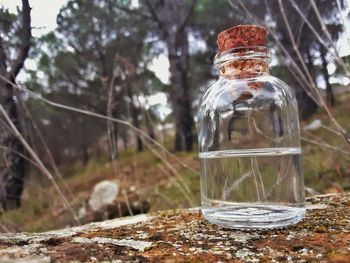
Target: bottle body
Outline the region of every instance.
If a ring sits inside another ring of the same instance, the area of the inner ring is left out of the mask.
[[[222,75],[217,82],[212,85],[203,96],[198,111],[199,148],[201,184],[202,213],[208,221],[225,227],[253,229],[262,228],[278,228],[298,222],[303,218],[305,213],[304,200],[304,185],[301,167],[301,154],[298,115],[297,104],[293,91],[282,81],[271,76],[266,72],[253,72],[237,75],[237,64],[231,73]],[[226,59],[224,65],[232,61]]]

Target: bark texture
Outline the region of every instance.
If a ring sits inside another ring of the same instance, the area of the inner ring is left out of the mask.
[[[325,81],[326,87],[326,99],[327,103],[329,106],[333,106],[335,103],[335,99],[333,91],[332,86],[329,81],[330,76],[329,75],[327,67],[328,64],[326,58],[326,51],[324,47],[320,46],[320,55],[322,62],[322,66],[321,64],[322,70],[322,74]]]
[[[196,1],[194,0],[188,6],[188,2],[184,0],[174,1],[151,1],[147,0],[146,2],[150,13],[160,32],[163,39],[167,46],[168,52],[168,57],[170,64],[171,100],[174,112],[176,133],[175,136],[175,150],[178,151],[184,150],[191,151],[193,146],[193,129],[194,125],[191,107],[190,89],[187,78],[188,64],[189,59],[188,55],[188,43],[187,20],[192,11]]]
[[[136,105],[134,95],[135,95],[131,83],[128,83],[126,88],[127,92],[127,95],[130,101],[130,112],[133,126],[137,128],[138,129],[140,129],[140,121],[139,116],[140,118],[141,109]],[[137,133],[135,133],[135,137],[137,146],[137,150],[138,152],[142,152],[143,150],[143,143],[140,137]]]
[[[0,128],[0,145],[8,148],[3,153],[3,160],[0,164],[0,207],[5,210],[16,208],[20,206],[20,201],[23,188],[23,184],[26,173],[26,164],[24,159],[22,156],[25,152],[24,148],[20,141],[17,138],[7,127],[7,125],[2,122]],[[31,39],[31,22],[30,13],[31,9],[28,0],[22,0],[21,28],[19,37],[22,43],[17,51],[17,58],[13,61],[9,61],[3,47],[3,39],[0,38],[0,74],[8,80],[14,83],[17,75],[23,66],[29,51]],[[0,81],[0,102],[19,131],[22,131],[22,129],[18,114],[18,109],[13,88],[9,83],[2,79]]]

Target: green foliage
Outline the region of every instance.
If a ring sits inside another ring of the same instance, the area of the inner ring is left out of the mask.
[[[19,37],[19,33],[21,28],[20,23],[20,16],[18,16],[19,10],[16,15],[16,13],[12,13],[6,8],[0,6],[0,27],[1,47],[6,55],[6,60],[8,61],[2,63],[7,63],[7,67],[11,66],[10,65],[17,56],[18,48],[22,42]]]
[[[113,116],[124,120],[131,121],[130,108],[137,104],[137,96],[143,96],[166,90],[166,86],[148,69],[148,64],[152,61],[154,53],[148,40],[148,29],[139,16],[133,17],[121,10],[118,6],[128,6],[130,1],[107,0],[99,1],[90,1],[70,0],[60,11],[57,17],[58,29],[49,33],[36,40],[35,47],[30,55],[38,62],[38,71],[28,71],[30,77],[26,84],[31,90],[42,93],[43,96],[54,101],[103,114],[106,114],[109,86],[113,85],[114,92],[113,101]],[[44,130],[45,137],[54,148],[55,155],[59,160],[69,158],[73,160],[84,158],[84,152],[89,154],[89,148],[97,143],[106,131],[106,122],[99,121],[76,114],[63,111],[54,110],[49,106],[40,111],[35,103],[30,101],[29,105],[35,113],[35,119]],[[119,136],[127,137],[127,130],[123,127],[119,127]],[[58,128],[62,135],[58,137],[50,135],[56,133]],[[141,110],[136,117],[141,118]],[[153,116],[156,111],[148,113]],[[110,83],[115,76],[115,82]]]

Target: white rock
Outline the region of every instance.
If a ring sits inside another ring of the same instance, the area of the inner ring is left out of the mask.
[[[85,206],[84,206],[80,208],[78,212],[78,217],[79,219],[83,219],[86,215],[86,211],[87,213],[86,208]]]
[[[319,129],[322,125],[322,124],[321,120],[317,119],[313,121],[309,124],[304,127],[304,130],[314,130]]]
[[[320,193],[313,189],[314,188],[308,187],[305,186],[305,190],[307,194],[312,195],[319,195]]]
[[[249,233],[236,233],[229,236],[234,239],[236,242],[245,243],[251,239],[257,238],[260,236],[254,233],[253,234]]]
[[[311,204],[310,205],[306,205],[306,209],[309,210],[318,210],[327,209],[328,207],[327,205],[323,204],[314,204],[316,205]]]
[[[95,185],[95,186],[88,202],[89,205],[93,211],[97,211],[98,210],[102,207],[106,205],[112,204],[116,198],[118,194],[119,188],[117,183],[116,182],[108,181],[106,180],[99,183]]]
[[[120,218],[98,222],[90,223],[85,225],[63,229],[50,231],[41,233],[1,233],[0,238],[0,242],[6,244],[16,244],[26,242],[30,243],[30,248],[34,248],[36,244],[41,243],[48,240],[52,238],[64,238],[73,236],[79,233],[82,233],[87,231],[104,230],[127,226],[144,222],[150,221],[153,217],[146,214],[140,214],[135,216]],[[2,254],[3,254],[4,250],[0,249],[0,258]]]
[[[245,248],[238,250],[235,254],[236,257],[242,259],[244,259],[250,256],[252,256],[255,254],[249,250]]]
[[[74,239],[73,237],[73,242],[78,243],[92,243],[107,244],[111,244],[119,246],[125,246],[130,247],[139,251],[142,252],[151,247],[152,246],[152,242],[142,241],[140,241],[129,239],[128,240],[124,239],[102,238],[104,237],[87,238],[75,237]]]

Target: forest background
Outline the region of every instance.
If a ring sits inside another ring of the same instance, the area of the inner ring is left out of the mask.
[[[350,103],[350,24],[349,20],[350,2],[345,0],[253,0],[245,1],[183,0],[173,1],[149,0],[139,1],[117,0],[81,0],[55,1],[51,7],[48,1],[23,0],[0,3],[0,228],[1,232],[24,231],[39,231],[143,212],[195,206],[199,206],[199,182],[196,119],[195,115],[200,97],[207,88],[217,77],[218,72],[213,66],[213,59],[217,51],[216,38],[218,33],[231,26],[241,24],[257,24],[267,27],[271,56],[270,73],[282,79],[294,89],[298,100],[303,151],[303,167],[307,194],[350,191]],[[117,185],[117,199],[103,211],[90,211],[89,199],[95,185],[105,179]],[[33,25],[34,17],[42,15],[34,10],[51,10],[58,5],[55,27],[48,29],[45,24]]]

